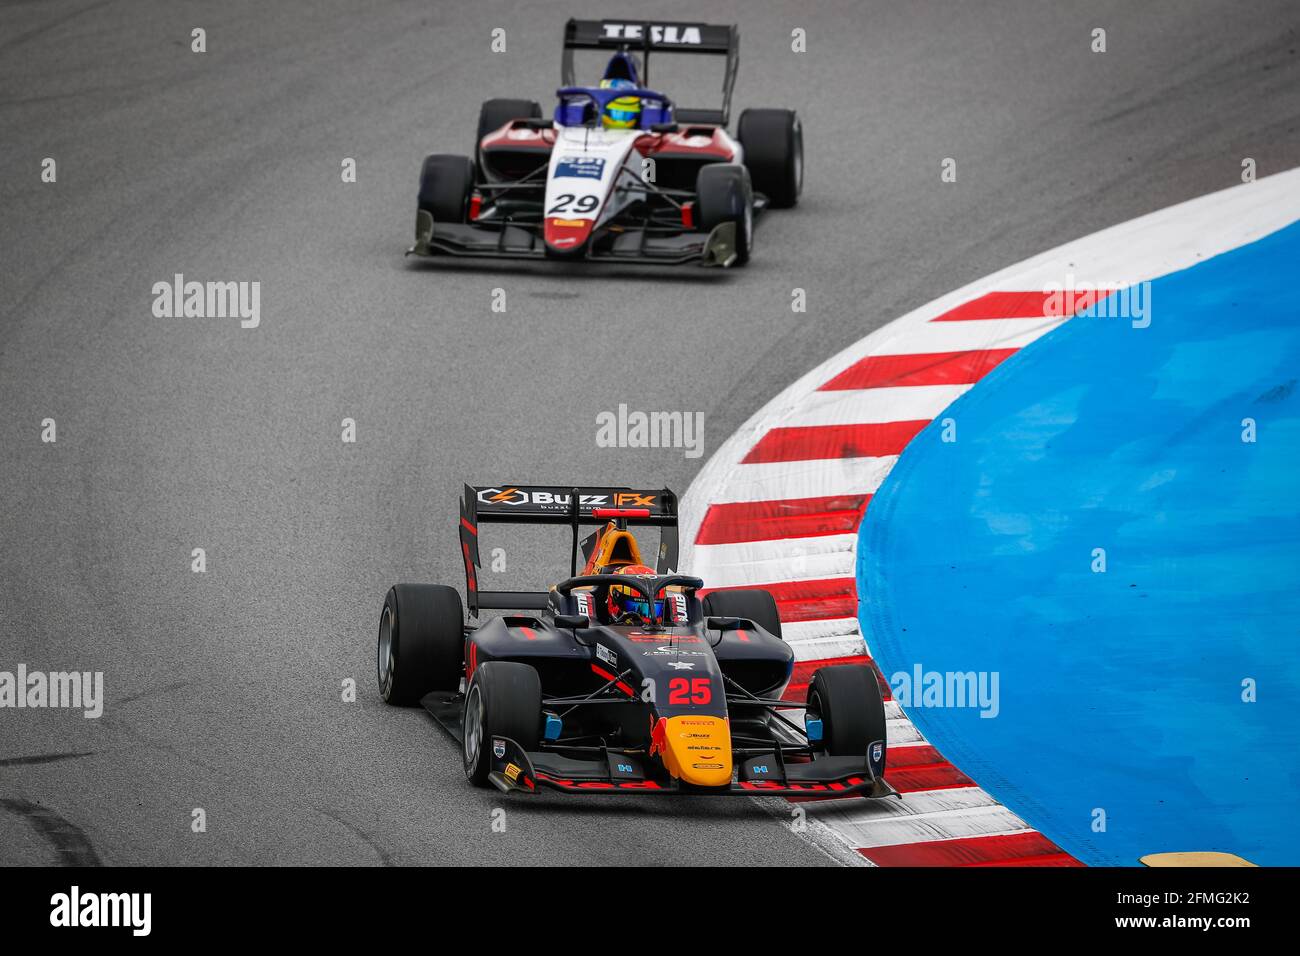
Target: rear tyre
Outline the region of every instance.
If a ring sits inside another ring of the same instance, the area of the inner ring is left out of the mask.
[[[541,717],[541,683],[536,669],[529,665],[515,662],[493,661],[477,666],[466,693],[463,718],[463,759],[466,776],[476,786],[487,786],[492,762],[493,737],[510,737],[526,751],[535,750],[539,744]]]
[[[749,171],[741,164],[715,163],[702,166],[697,174],[696,189],[700,228],[707,233],[722,223],[731,222],[736,226],[736,256],[733,265],[745,265],[749,260],[752,249],[753,223],[753,191]]]
[[[476,155],[484,137],[512,120],[528,118],[533,119],[542,118],[541,106],[535,101],[520,99],[498,98],[487,100],[481,105],[475,147]]]
[[[781,623],[775,600],[768,591],[760,589],[740,589],[742,590],[716,591],[705,596],[703,606],[705,616],[734,617],[751,620],[762,629],[778,638],[782,638]]]
[[[380,618],[377,653],[377,675],[381,695],[388,704],[403,706],[415,705],[424,695],[433,691],[456,691],[462,672],[464,641],[464,619],[459,593],[452,587],[422,584],[398,584],[389,589]]]
[[[781,109],[750,109],[742,112],[738,125],[738,137],[744,150],[744,161],[751,174],[755,189],[766,196],[773,207],[782,208],[795,206],[802,190],[803,170],[802,126],[794,111]]]
[[[440,154],[426,157],[421,171],[418,210],[431,214],[435,223],[463,223],[467,221],[469,200],[475,179],[475,166],[468,157]],[[417,239],[419,229],[417,216]]]
[[[875,741],[886,742],[886,726],[882,695],[874,671],[866,665],[838,665],[815,670],[808,688],[807,715],[823,721],[823,745],[828,756],[866,756],[869,745]],[[882,748],[880,766],[884,768],[886,756]]]

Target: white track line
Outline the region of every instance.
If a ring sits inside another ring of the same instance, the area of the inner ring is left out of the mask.
[[[715,497],[709,499],[709,504],[862,494],[874,492],[897,459],[897,455],[878,457],[837,459],[832,461],[784,462],[753,464],[735,464],[725,485],[717,488]],[[683,501],[683,527],[691,529],[691,536],[682,535],[684,559],[689,554],[696,529],[704,513],[686,515],[687,503]]]
[[[800,408],[793,410],[781,423],[785,427],[878,423],[917,420],[931,420],[972,386],[968,385],[940,385],[936,386],[892,387],[814,392]]]

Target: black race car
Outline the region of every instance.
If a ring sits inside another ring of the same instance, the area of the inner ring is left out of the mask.
[[[390,588],[380,614],[378,641],[378,682],[383,699],[393,705],[423,705],[462,745],[465,773],[473,784],[529,793],[543,787],[576,793],[686,793],[701,794],[896,795],[884,778],[887,748],[884,705],[875,674],[866,666],[830,666],[814,672],[805,701],[782,700],[795,663],[771,595],[764,590],[720,590],[701,597],[702,580],[672,571],[677,553],[677,500],[670,490],[520,486],[466,487],[459,517],[469,614],[496,609],[507,613],[467,626],[457,590],[443,585],[399,584]],[[571,577],[543,592],[486,591],[478,589],[480,525],[491,521],[567,525],[572,531]],[[660,540],[655,569],[644,564],[631,525],[659,527]],[[580,542],[580,528],[594,526],[596,531]]]

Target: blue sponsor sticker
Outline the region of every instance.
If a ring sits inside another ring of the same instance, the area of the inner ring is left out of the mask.
[[[556,166],[555,177],[584,178],[598,180],[602,177],[605,161],[602,157],[563,157]]]

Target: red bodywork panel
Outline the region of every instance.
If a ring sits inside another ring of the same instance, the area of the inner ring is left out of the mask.
[[[647,157],[664,158],[708,158],[715,161],[731,162],[735,160],[737,152],[730,137],[720,127],[694,126],[684,128],[674,133],[652,133],[643,135],[636,144],[637,150]]]
[[[638,138],[635,148],[645,156],[690,158],[705,157],[718,161],[734,161],[737,152],[730,137],[719,127],[691,126],[674,133],[646,133]],[[479,147],[485,151],[502,150],[547,152],[552,148],[556,137],[554,129],[511,128],[508,124],[484,137]]]
[[[498,148],[549,151],[555,140],[555,129],[543,129],[539,130],[526,128],[511,129],[510,124],[506,124],[496,131],[485,136],[479,145],[483,150],[498,149]]]

